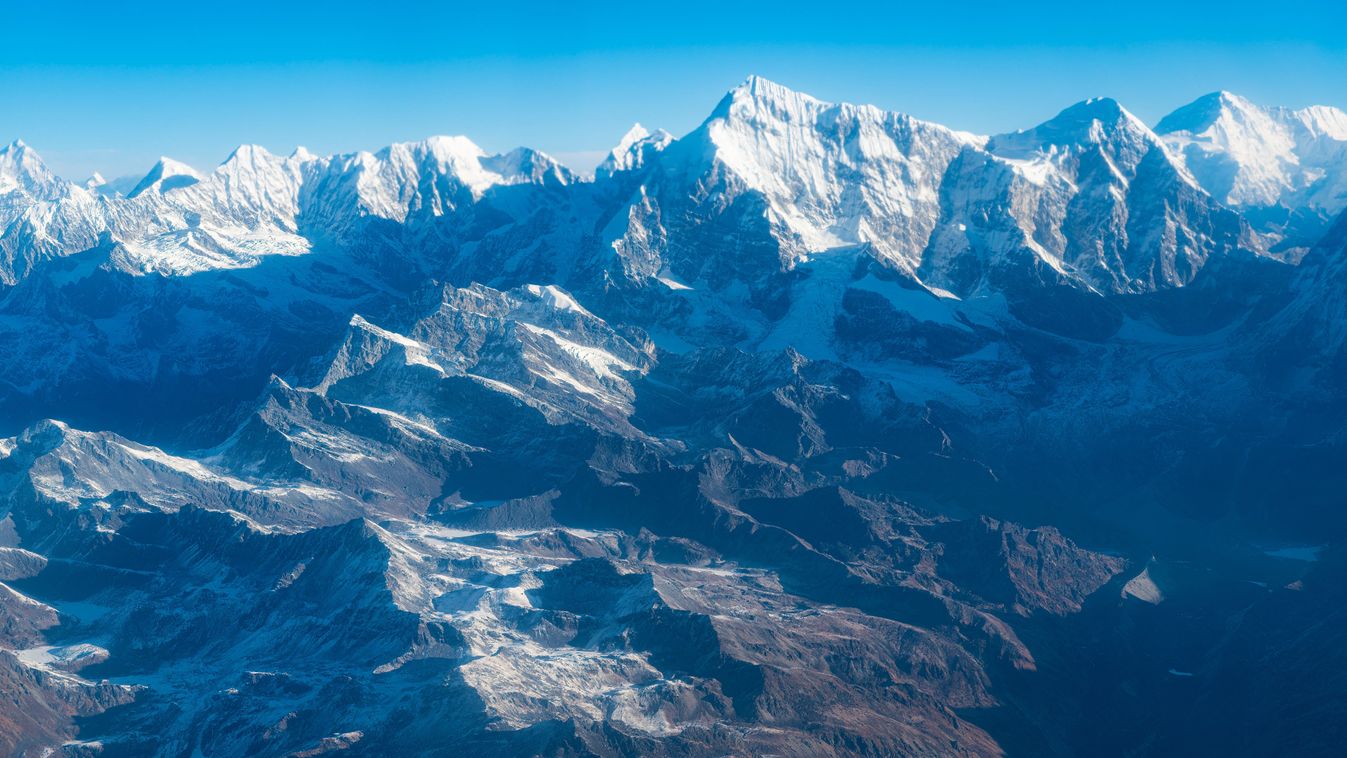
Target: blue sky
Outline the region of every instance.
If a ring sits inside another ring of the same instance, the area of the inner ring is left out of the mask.
[[[1268,105],[1347,104],[1347,2],[1273,0],[1257,3],[1113,2],[1082,8],[1073,3],[891,2],[651,2],[567,4],[520,2],[347,2],[267,4],[244,0],[212,7],[182,3],[28,3],[6,9],[0,56],[0,139],[24,138],[61,174],[78,179],[97,169],[108,177],[144,172],[161,153],[209,170],[241,142],[257,143],[282,154],[301,144],[318,153],[366,149],[434,134],[464,134],[493,152],[527,144],[586,168],[635,121],[683,133],[698,124],[725,91],[753,72],[828,100],[868,102],[962,129],[990,133],[1029,126],[1082,98],[1110,94],[1149,122],[1203,93],[1226,88]]]

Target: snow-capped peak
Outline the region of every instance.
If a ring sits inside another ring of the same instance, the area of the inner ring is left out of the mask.
[[[480,158],[481,165],[488,170],[502,177],[502,183],[568,184],[576,177],[571,171],[549,155],[541,151],[525,147],[520,147],[506,153]]]
[[[939,214],[938,186],[947,166],[964,148],[978,144],[978,138],[872,106],[828,103],[754,75],[726,95],[699,129],[677,143],[679,156],[697,170],[727,175],[727,181],[762,194],[767,203],[768,222],[780,232],[781,256],[789,266],[813,253],[870,243],[880,257],[914,271]]]
[[[1280,205],[1319,208],[1330,215],[1347,206],[1347,113],[1324,105],[1298,109],[1262,107],[1238,95],[1223,91],[1207,94],[1161,119],[1156,129],[1171,148],[1182,156],[1200,183],[1214,196],[1230,205],[1260,207]]]
[[[186,164],[167,157],[161,157],[141,181],[133,189],[127,196],[133,198],[152,189],[162,193],[195,184],[202,179],[201,174]]]
[[[464,136],[434,136],[422,141],[395,143],[372,155],[363,154],[360,159],[370,165],[382,163],[399,175],[409,180],[419,175],[451,176],[469,189],[475,195],[479,195],[494,185],[510,183],[505,177],[485,166],[484,161],[488,156],[483,149]]]
[[[394,143],[380,151],[375,155],[392,158],[402,156],[428,157],[443,167],[464,168],[471,167],[475,168],[478,161],[486,155],[485,151],[464,135],[436,135],[418,141]]]
[[[235,148],[221,165],[237,162],[253,164],[260,162],[270,162],[279,160],[278,156],[273,154],[260,145],[252,144],[242,144]]]
[[[727,93],[709,117],[708,121],[729,120],[763,123],[769,121],[792,123],[807,122],[819,111],[832,105],[806,94],[795,91],[759,76],[754,75],[748,77],[744,82]]]
[[[645,165],[648,157],[666,148],[673,140],[673,136],[661,128],[652,133],[638,122],[627,131],[596,170],[596,176],[610,176],[617,172],[633,170]]]
[[[0,193],[22,191],[40,199],[53,199],[58,193],[62,182],[49,171],[36,151],[21,140],[17,139],[0,149]]]
[[[1085,100],[1068,107],[1052,118],[1032,128],[993,137],[987,148],[999,156],[1021,159],[1029,158],[1038,153],[1087,145],[1099,145],[1111,150],[1127,147],[1135,149],[1150,145],[1159,145],[1160,141],[1150,128],[1113,98],[1099,97]]]
[[[1203,96],[1165,116],[1156,126],[1156,132],[1160,134],[1179,132],[1199,133],[1214,126],[1224,118],[1258,118],[1262,110],[1246,99],[1227,91],[1216,91]]]
[[[575,313],[592,318],[597,318],[582,306],[566,291],[554,285],[545,285],[529,284],[520,289],[521,294],[525,292],[541,301],[553,309]]]
[[[797,91],[785,86],[757,75],[749,75],[743,83],[730,92],[730,99],[739,102],[748,102],[769,103],[783,106],[788,110],[801,110],[805,108],[827,105],[824,101],[802,92]]]
[[[616,157],[626,153],[634,145],[650,136],[650,132],[640,123],[636,122],[620,139],[616,146],[610,152],[610,156]]]

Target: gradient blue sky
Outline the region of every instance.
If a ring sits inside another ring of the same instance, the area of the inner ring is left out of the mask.
[[[105,1],[5,4],[0,66],[0,139],[23,138],[61,174],[78,179],[97,169],[108,177],[144,173],[161,153],[210,170],[238,144],[251,141],[283,154],[301,144],[318,153],[343,152],[438,134],[465,134],[492,152],[529,144],[586,169],[635,121],[684,133],[701,121],[725,91],[753,72],[825,99],[872,103],[975,132],[991,133],[1029,126],[1082,98],[1110,94],[1149,122],[1203,93],[1226,88],[1265,104],[1347,106],[1347,2],[1283,0],[1207,3],[1124,0],[1081,7],[1074,3],[894,2],[651,2],[568,4],[531,2],[371,2],[190,4],[149,2],[130,7]]]

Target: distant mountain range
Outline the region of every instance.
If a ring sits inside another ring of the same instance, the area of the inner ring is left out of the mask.
[[[648,755],[1016,755],[1335,754],[1347,723],[1343,588],[1347,581],[1347,114],[1332,108],[1265,108],[1226,92],[1202,97],[1149,127],[1110,98],[1086,100],[1023,132],[981,137],[868,106],[830,104],[752,76],[684,137],[635,126],[588,177],[528,147],[493,156],[459,136],[326,157],[241,146],[209,174],[164,157],[140,180],[67,182],[20,141],[0,150],[0,689],[0,752],[9,755]]]

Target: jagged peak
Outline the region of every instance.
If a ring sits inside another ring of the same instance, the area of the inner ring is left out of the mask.
[[[818,125],[820,120],[835,117],[871,123],[903,122],[916,129],[941,132],[968,144],[981,144],[987,138],[965,132],[957,131],[933,122],[922,121],[905,113],[873,105],[825,101],[754,74],[726,95],[703,123],[703,128],[718,122],[747,124],[748,128],[758,128],[765,123]]]
[[[357,161],[366,164],[370,161],[386,162],[404,171],[418,172],[429,169],[438,174],[453,176],[469,188],[474,194],[481,193],[491,186],[500,183],[500,177],[484,167],[483,160],[489,156],[482,148],[465,136],[452,136],[439,135],[416,141],[394,143],[373,154],[363,153],[357,156]]]
[[[358,332],[362,332],[403,345],[413,344],[416,342],[402,335],[379,326],[357,313],[348,320],[348,336]]]
[[[635,122],[619,140],[613,149],[614,153],[624,151],[634,145],[638,142],[650,136],[650,132],[639,122]]]
[[[74,431],[67,423],[54,418],[44,418],[34,422],[21,431],[14,440],[17,447],[28,448],[28,456],[38,456],[47,454],[61,446]]]
[[[648,152],[659,152],[673,142],[673,134],[663,129],[657,129],[652,133],[638,122],[626,132],[608,154],[596,170],[596,175],[608,175],[641,167],[645,163]]]
[[[522,183],[568,183],[574,179],[574,173],[545,152],[533,148],[521,147],[493,156],[467,137],[437,135],[418,141],[394,143],[376,153],[363,152],[351,157],[356,163],[371,166],[378,162],[391,164],[403,171],[422,171],[429,168],[437,173],[453,176],[478,195],[494,185]]]
[[[744,82],[729,93],[739,99],[793,103],[799,102],[820,105],[828,104],[814,97],[758,75],[749,75]]]
[[[749,118],[766,114],[782,120],[796,120],[831,104],[756,75],[751,75],[740,85],[729,91],[713,111],[708,120],[722,119]]]
[[[609,157],[618,158],[627,154],[639,145],[646,144],[666,145],[673,140],[673,134],[659,127],[653,133],[637,121],[619,140],[617,144],[610,150]]]
[[[26,190],[40,195],[45,194],[44,190],[59,182],[57,178],[52,174],[36,151],[20,139],[16,139],[0,149],[0,191],[21,187]]]
[[[27,161],[35,161],[41,164],[41,159],[36,150],[22,139],[17,138],[0,148],[0,157],[12,161],[20,160]]]
[[[555,285],[528,284],[521,287],[515,292],[526,292],[532,297],[555,309],[572,312],[593,318],[593,314],[582,306],[569,292]]]
[[[70,431],[71,427],[66,423],[58,419],[52,418],[45,418],[37,421],[30,425],[29,429],[40,431],[50,428],[53,428],[63,433]]]

